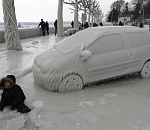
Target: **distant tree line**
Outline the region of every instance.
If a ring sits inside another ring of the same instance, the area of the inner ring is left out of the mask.
[[[121,15],[130,16],[132,21],[139,21],[141,19],[150,19],[150,0],[131,0],[130,4],[129,2],[125,2],[124,0],[118,0],[114,2],[113,2],[110,8],[110,10],[108,14],[107,13],[108,19],[108,21],[111,22],[118,22],[118,17]]]
[[[57,35],[58,37],[62,37],[63,35],[63,23],[62,25],[63,21],[63,4],[67,4],[71,5],[71,8],[70,8],[74,13],[74,27],[78,29],[79,27],[79,11],[81,11],[85,14],[81,16],[84,16],[84,18],[81,18],[83,23],[87,20],[87,14],[88,16],[88,21],[89,25],[91,22],[91,26],[93,26],[93,22],[97,22],[102,21],[103,15],[102,11],[101,11],[99,2],[98,2],[95,0],[58,0],[58,4],[57,19],[58,23],[57,21],[57,25],[58,29],[57,27],[58,32]]]
[[[78,12],[80,11],[87,15],[88,15],[88,19],[87,20],[89,25],[91,23],[93,26],[93,22],[100,21],[102,21],[103,16],[104,18],[104,14],[103,14],[101,9],[100,6],[99,2],[95,1],[97,0],[64,0],[64,4],[69,4],[73,7],[71,8],[70,8],[73,12],[74,10],[74,17],[75,27],[77,27],[78,23]]]

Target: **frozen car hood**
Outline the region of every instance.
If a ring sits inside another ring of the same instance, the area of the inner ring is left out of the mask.
[[[56,49],[52,48],[50,48],[50,49],[43,53],[39,55],[35,58],[34,63],[42,72],[42,73],[46,73],[44,69],[49,68],[49,66],[53,66],[55,63],[56,65],[58,61],[59,63],[63,56],[63,54],[57,52]]]
[[[90,28],[80,31],[73,35],[61,41],[54,45],[54,47],[58,52],[65,53],[70,53],[78,47],[82,45],[86,46],[85,47],[89,45],[94,39],[95,41],[95,38],[100,36],[102,35],[106,32],[110,30],[111,29],[105,28],[103,29],[99,27],[95,28]]]
[[[45,52],[37,56],[34,61],[34,65],[36,65],[40,70],[42,74],[44,74],[48,72],[50,70],[52,69],[50,68],[56,68],[61,64],[67,62],[69,62],[67,61],[73,58],[71,57],[75,57],[73,56],[80,52],[80,48],[82,47],[79,47],[79,48],[73,51],[73,53],[62,53],[58,52],[55,48],[52,48]]]

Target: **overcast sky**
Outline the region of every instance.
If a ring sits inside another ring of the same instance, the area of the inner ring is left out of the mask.
[[[57,17],[58,0],[14,0],[15,4],[16,15],[18,23],[19,22],[39,22],[42,17],[45,21],[54,21]],[[104,14],[108,14],[107,13],[110,9],[110,5],[117,0],[97,0],[100,4],[102,10]],[[69,8],[70,7],[72,7],[68,5],[64,5],[63,13],[63,17],[64,21],[69,21],[73,20],[73,14]],[[2,4],[2,0],[0,0],[0,22],[3,22],[3,15]],[[132,0],[125,0],[126,2],[130,2]]]

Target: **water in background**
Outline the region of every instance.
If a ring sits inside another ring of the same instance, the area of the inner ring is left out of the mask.
[[[17,23],[19,28],[23,28],[34,27],[38,27],[39,23],[40,22],[19,22]],[[64,21],[64,25],[63,23],[64,27],[67,26],[71,26],[71,21]],[[0,22],[0,29],[4,29],[4,23],[2,22]],[[49,27],[54,27],[54,22],[49,22]]]

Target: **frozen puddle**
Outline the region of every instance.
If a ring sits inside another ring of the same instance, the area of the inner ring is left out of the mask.
[[[37,100],[33,102],[33,106],[36,108],[40,108],[44,106],[44,101],[40,100]]]

